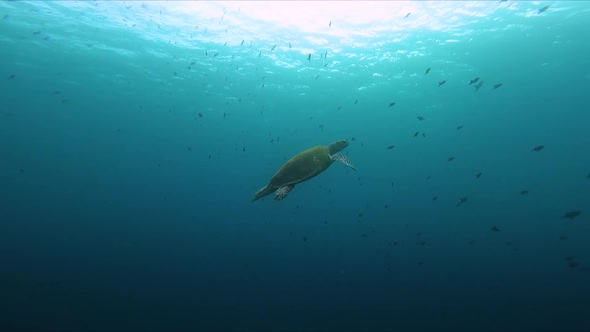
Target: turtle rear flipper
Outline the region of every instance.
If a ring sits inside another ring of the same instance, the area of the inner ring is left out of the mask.
[[[256,192],[251,202],[255,201],[274,192],[275,190],[275,189],[268,185],[267,185]]]
[[[356,171],[356,169],[348,159],[346,156],[340,154],[336,154],[331,156],[332,160],[340,162],[345,165],[351,168]]]
[[[292,184],[290,185],[282,186],[275,191],[275,194],[274,199],[277,200],[281,200],[285,198],[288,194],[294,187],[294,185]]]

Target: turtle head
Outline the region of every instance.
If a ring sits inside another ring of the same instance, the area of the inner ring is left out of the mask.
[[[350,144],[345,140],[338,140],[338,141],[331,143],[333,144],[328,145],[329,154],[332,155],[339,152],[348,146]]]

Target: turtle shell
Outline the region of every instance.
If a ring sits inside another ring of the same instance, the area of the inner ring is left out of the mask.
[[[333,161],[330,155],[328,147],[324,146],[316,146],[302,152],[293,157],[283,165],[270,181],[269,185],[273,188],[279,188],[283,186],[300,183],[316,176],[325,170],[331,165]]]

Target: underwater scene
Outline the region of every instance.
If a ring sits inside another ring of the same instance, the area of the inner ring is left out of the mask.
[[[0,1],[0,331],[590,331],[590,34],[590,1],[103,1]]]

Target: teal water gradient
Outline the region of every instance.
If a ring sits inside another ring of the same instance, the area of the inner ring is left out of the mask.
[[[0,324],[7,330],[474,330],[587,330],[590,326],[587,300],[590,293],[590,158],[589,109],[590,3],[585,1],[379,2],[298,2],[292,2],[0,1],[0,177]],[[289,157],[309,147],[348,138],[344,152],[359,171],[334,163],[325,173],[296,187],[281,203],[268,197],[250,204],[251,197]],[[478,91],[468,82],[478,76],[484,83]],[[582,213],[573,219],[563,217],[572,210]]]

